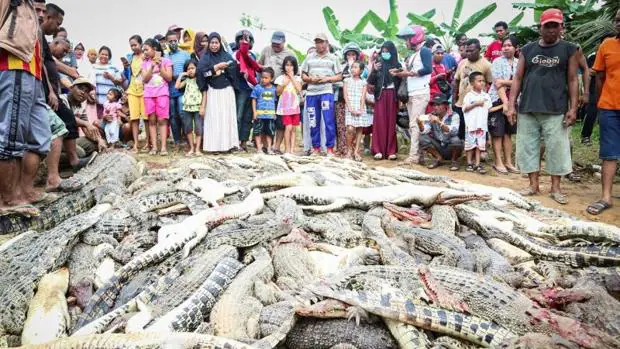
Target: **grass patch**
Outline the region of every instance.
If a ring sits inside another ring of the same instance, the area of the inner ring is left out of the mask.
[[[582,122],[578,122],[572,129],[570,135],[570,139],[572,147],[573,157],[573,162],[581,165],[596,164],[600,164],[599,153],[600,131],[598,123],[595,126],[591,137],[592,145],[588,146],[581,144],[581,136]]]

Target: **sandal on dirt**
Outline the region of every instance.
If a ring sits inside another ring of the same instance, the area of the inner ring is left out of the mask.
[[[353,159],[355,161],[360,162],[362,161],[362,157],[358,154],[354,154]]]
[[[566,195],[563,194],[559,192],[551,192],[549,196],[555,201],[560,204],[563,205],[567,204],[568,202]]]
[[[450,169],[449,167],[450,171],[458,171],[460,168],[459,163],[455,161],[454,160],[451,164]]]
[[[567,175],[566,176],[567,179],[572,182],[581,182],[581,176],[575,173],[576,172],[572,172]]]
[[[475,169],[473,165],[474,164],[468,164],[465,170],[467,172],[474,172],[475,170]]]
[[[479,174],[486,174],[487,172],[482,165],[478,165],[475,169]]]
[[[392,154],[388,156],[388,160],[393,161],[397,160],[397,156],[396,154]]]
[[[434,160],[434,161],[426,167],[429,169],[434,169],[440,166],[441,166],[441,162],[438,160]]]
[[[530,187],[528,187],[524,189],[520,191],[519,190],[519,194],[526,197],[539,195],[540,193],[537,191],[536,191]]]
[[[599,200],[595,202],[590,204],[586,209],[587,212],[592,215],[598,215],[604,211],[612,207],[613,206],[609,203],[603,200]]]
[[[30,204],[25,204],[21,205],[17,205],[0,209],[0,216],[15,214],[22,215],[28,217],[34,217],[40,215],[40,210],[34,206]]]
[[[515,168],[510,167],[506,167],[508,172],[514,174],[519,174],[521,173],[520,170],[519,170]]]
[[[148,154],[151,155],[157,155],[157,150],[153,149],[151,150],[150,150]]]
[[[383,156],[381,153],[378,153],[374,155],[374,159],[377,160],[382,160]]]
[[[506,167],[506,169],[501,169],[494,165],[491,167],[498,173],[504,175],[508,175],[509,173],[509,172]]]

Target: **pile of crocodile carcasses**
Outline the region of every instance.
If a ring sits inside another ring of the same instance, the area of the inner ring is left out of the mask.
[[[0,229],[5,242],[0,247],[0,346],[22,346],[32,348],[359,348],[620,348],[620,254],[620,229],[616,226],[583,221],[525,198],[508,189],[465,183],[404,168],[382,168],[334,158],[285,156],[211,157],[176,160],[168,169],[150,169],[122,152],[103,154],[70,180],[84,187],[42,207],[39,217],[0,216]]]

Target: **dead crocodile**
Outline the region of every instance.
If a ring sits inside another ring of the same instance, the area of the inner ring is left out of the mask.
[[[302,186],[288,188],[263,194],[265,200],[277,197],[289,197],[299,202],[311,206],[301,206],[306,211],[321,213],[340,210],[346,207],[369,209],[374,206],[387,202],[401,205],[416,204],[427,207],[436,204],[444,204],[453,205],[474,200],[487,200],[490,196],[476,193],[470,193],[438,187],[424,186],[408,184],[369,188],[361,188],[349,186],[330,186],[326,187]]]
[[[620,265],[620,248],[613,247],[603,248],[593,245],[587,246],[580,248],[563,248],[544,243],[534,239],[521,232],[514,230],[517,226],[508,215],[500,212],[482,210],[469,205],[458,205],[455,208],[461,221],[487,239],[497,238],[524,250],[529,253],[541,259],[553,261],[560,261],[575,267],[580,267],[592,265],[597,266],[616,266]]]
[[[219,298],[230,284],[237,274],[243,268],[243,264],[232,258],[227,257],[221,260],[209,276],[188,299],[170,312],[155,321],[153,325],[149,326],[145,331],[158,333],[191,331],[195,330],[210,313]]]
[[[60,337],[65,337],[69,323],[69,317],[65,293],[67,292],[69,280],[69,270],[66,268],[62,268],[42,277],[38,285],[37,292],[30,303],[23,331],[21,335],[21,345],[38,344],[45,343]]]
[[[0,338],[6,334],[21,334],[29,302],[34,295],[34,288],[43,275],[60,267],[65,263],[73,246],[77,241],[80,233],[92,226],[104,212],[110,209],[110,204],[103,204],[93,207],[88,211],[67,220],[49,231],[41,233],[32,233],[14,241],[10,246],[0,252],[0,269],[6,271],[0,275],[0,334]]]
[[[252,346],[226,338],[212,336],[201,334],[177,332],[179,333],[143,333],[121,334],[104,334],[64,338],[43,344],[20,347],[22,349],[76,349],[87,348],[110,349],[153,349],[158,348],[165,349],[169,348],[182,349],[207,348],[216,349],[253,349]]]

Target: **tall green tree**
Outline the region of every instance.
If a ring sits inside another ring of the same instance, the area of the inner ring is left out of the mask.
[[[460,33],[466,33],[474,28],[495,11],[497,7],[497,3],[492,3],[475,12],[475,13],[461,23],[460,20],[464,4],[464,0],[457,0],[455,3],[455,7],[453,13],[452,20],[447,23],[446,22],[438,23],[432,18],[435,13],[431,16],[420,15],[413,13],[406,14],[411,24],[415,24],[423,26],[427,31],[427,33],[434,35],[440,38],[446,47],[450,47],[453,45],[455,36]]]

